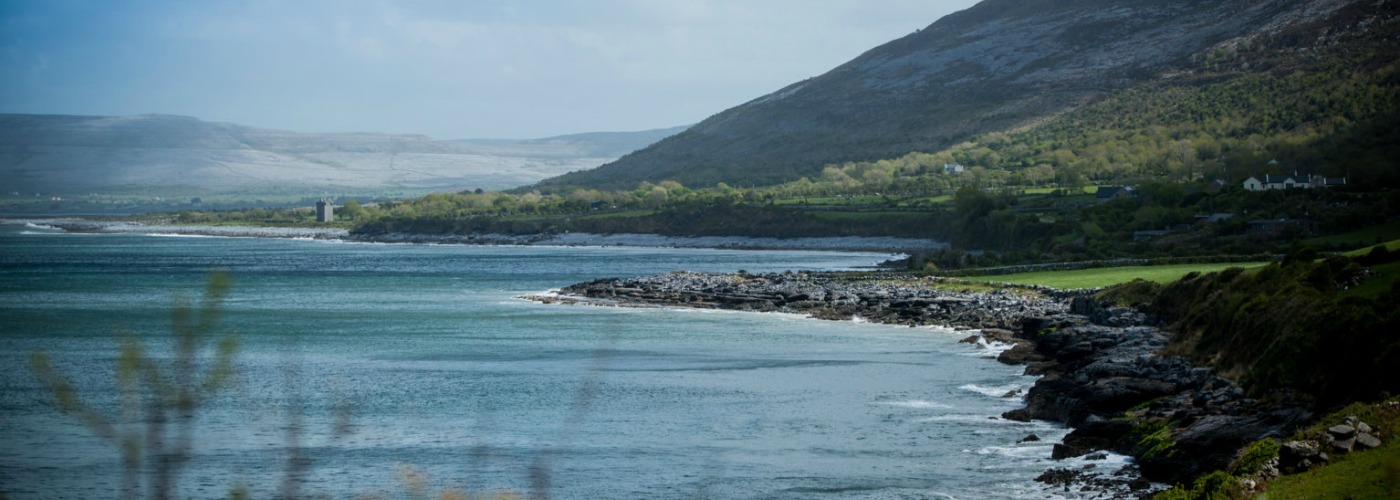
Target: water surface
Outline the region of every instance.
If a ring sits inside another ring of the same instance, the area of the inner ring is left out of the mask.
[[[226,269],[234,279],[222,324],[240,338],[239,377],[196,420],[195,457],[181,473],[180,497],[216,498],[243,484],[258,497],[274,496],[282,485],[293,449],[310,460],[298,484],[303,492],[341,498],[379,492],[404,495],[403,470],[419,471],[431,488],[531,491],[543,487],[556,498],[1002,498],[1046,495],[1030,480],[1052,464],[1047,443],[1015,443],[1030,432],[1052,440],[1064,431],[1046,423],[1023,424],[992,418],[1018,403],[1002,394],[1033,382],[946,330],[821,321],[776,314],[544,305],[515,297],[581,281],[671,271],[771,271],[848,268],[875,264],[889,255],[831,252],[391,245],[289,240],[67,234],[42,228],[0,227],[0,489],[13,498],[115,497],[122,481],[116,448],[57,411],[27,366],[31,352],[46,350],[89,402],[117,417],[114,360],[121,335],[137,336],[153,355],[169,355],[170,305],[181,298],[196,298],[210,269]]]

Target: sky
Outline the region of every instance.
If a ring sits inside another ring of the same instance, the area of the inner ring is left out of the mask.
[[[821,74],[881,44],[909,34],[950,13],[970,7],[975,0],[445,0],[403,1],[333,0],[0,0],[0,113],[107,115],[178,114],[214,121],[302,132],[376,132],[422,134],[439,139],[492,138],[537,138],[581,132],[642,130],[690,124],[798,81]]]

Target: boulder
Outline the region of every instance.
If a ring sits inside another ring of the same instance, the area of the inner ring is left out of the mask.
[[[1024,408],[1019,408],[1002,413],[1001,417],[1005,419],[1020,422],[1029,422],[1032,420],[1029,412]]]
[[[1042,439],[1037,435],[1032,433],[1017,441],[1018,443],[1031,442],[1037,442]]]
[[[1019,365],[1024,364],[1035,354],[1035,350],[1032,346],[1025,342],[1021,342],[1016,344],[1010,349],[1004,351],[998,356],[997,360],[1002,363],[1010,365]]]
[[[1051,458],[1055,460],[1060,460],[1082,456],[1091,452],[1091,449],[1060,443],[1054,445]]]
[[[1349,425],[1334,425],[1336,426],[1329,427],[1327,431],[1335,438],[1339,440],[1346,440],[1354,437],[1357,429]]]
[[[1371,449],[1379,447],[1382,443],[1380,439],[1368,433],[1359,433],[1355,439],[1355,449]]]

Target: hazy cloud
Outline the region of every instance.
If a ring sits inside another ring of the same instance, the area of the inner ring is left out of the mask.
[[[0,68],[7,76],[0,85],[0,112],[95,114],[175,113],[257,126],[309,131],[378,131],[427,134],[442,138],[489,137],[532,137],[597,130],[632,130],[686,124],[830,69],[879,44],[908,34],[974,1],[828,0],[727,0],[343,1],[71,1],[13,0],[0,7]]]

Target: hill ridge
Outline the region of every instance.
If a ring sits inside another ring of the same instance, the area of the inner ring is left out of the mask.
[[[874,48],[820,76],[792,84],[719,113],[680,133],[591,171],[574,173],[542,182],[541,187],[578,185],[599,188],[631,188],[641,181],[675,180],[698,188],[719,182],[767,185],[816,176],[825,165],[896,157],[912,151],[935,151],[984,132],[1009,129],[1089,103],[1112,91],[1155,79],[1213,46],[1243,36],[1322,20],[1357,2],[1347,0],[1189,1],[1141,0],[1130,1],[1078,0],[1068,2],[989,0],[940,19],[922,30]]]

